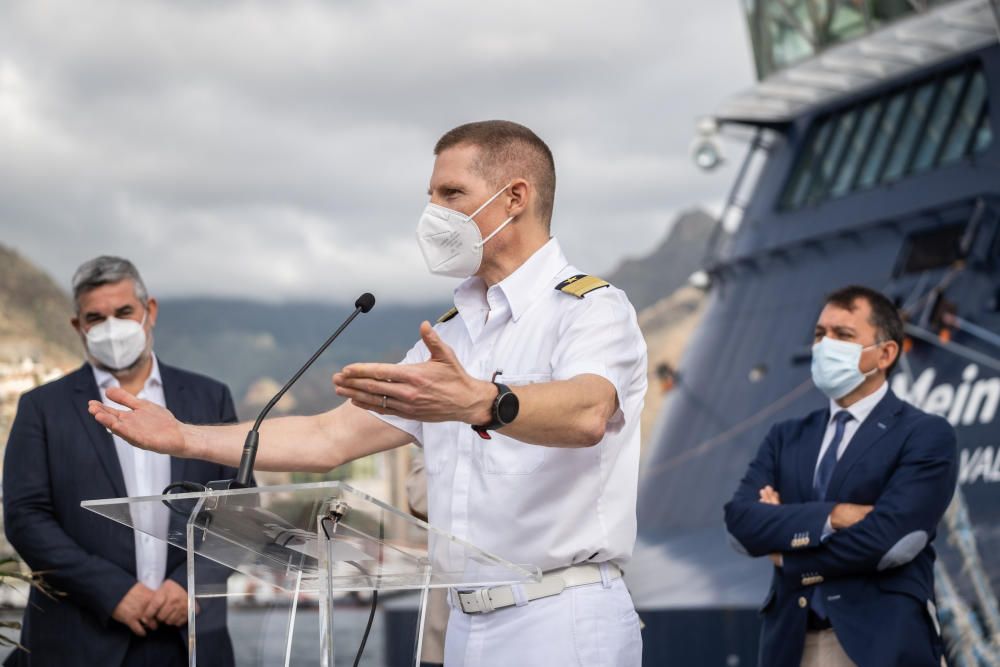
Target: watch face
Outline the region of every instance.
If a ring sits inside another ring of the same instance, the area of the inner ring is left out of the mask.
[[[496,409],[496,417],[504,424],[508,424],[514,420],[518,414],[519,404],[517,396],[513,393],[509,391],[500,395],[497,400]]]

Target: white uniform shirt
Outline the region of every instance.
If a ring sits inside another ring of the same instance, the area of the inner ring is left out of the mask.
[[[117,435],[112,435],[125,482],[127,494],[131,497],[157,495],[171,482],[170,456],[133,447]],[[163,582],[166,572],[167,544],[143,532],[134,531],[137,580],[153,590],[158,589]],[[166,539],[169,520],[169,509],[161,503],[142,503],[131,508],[134,524]],[[157,359],[153,354],[151,373],[138,397],[166,408],[162,381]],[[108,399],[106,395],[107,388],[120,386],[118,380],[106,371],[92,367],[101,394],[102,402],[107,406],[122,410],[129,409]]]
[[[550,240],[510,276],[487,290],[481,278],[468,278],[454,292],[459,315],[435,327],[471,376],[488,381],[499,368],[497,381],[512,387],[534,383],[564,380],[583,374],[595,374],[610,381],[617,393],[620,408],[608,423],[604,439],[592,448],[558,448],[527,444],[493,431],[491,440],[483,439],[467,425],[459,422],[429,423],[384,416],[380,418],[410,434],[425,450],[429,523],[511,562],[536,565],[544,571],[586,561],[623,563],[631,557],[636,534],[636,507],[639,454],[639,421],[646,389],[646,347],[633,308],[622,291],[612,286],[594,290],[581,299],[555,289],[560,282],[581,272],[569,264],[555,239]],[[402,363],[426,362],[430,354],[421,340],[408,353]]]

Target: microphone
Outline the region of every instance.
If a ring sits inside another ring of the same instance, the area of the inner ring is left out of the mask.
[[[370,293],[365,292],[355,301],[355,310],[343,323],[263,408],[246,438],[238,470],[237,476],[230,485],[230,488],[244,488],[249,487],[259,442],[259,427],[268,413],[287,391],[354,319],[360,313],[368,313],[375,306],[375,297]]]

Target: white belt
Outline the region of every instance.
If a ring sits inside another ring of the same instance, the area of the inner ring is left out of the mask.
[[[622,577],[622,571],[615,563],[585,563],[554,570],[544,573],[541,582],[520,584],[524,594],[523,599],[527,601],[557,595],[567,588],[602,582],[601,565],[606,565],[608,579],[613,580]],[[468,614],[482,614],[517,604],[513,585],[460,591],[453,588],[450,592],[454,607]]]

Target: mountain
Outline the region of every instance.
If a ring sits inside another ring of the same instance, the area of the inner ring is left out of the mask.
[[[626,292],[637,311],[652,305],[686,284],[691,274],[700,269],[710,241],[718,224],[716,220],[703,209],[693,208],[678,215],[670,231],[658,247],[644,257],[625,260],[608,276],[601,276]]]
[[[164,361],[217,378],[231,387],[241,419],[253,418],[268,399],[312,354],[354,309],[350,306],[307,302],[272,304],[247,300],[195,298],[167,298],[160,300],[160,311],[155,331],[157,355]],[[326,410],[341,401],[333,392],[331,376],[345,365],[354,362],[397,362],[419,338],[418,327],[423,320],[433,321],[449,308],[449,304],[388,305],[378,304],[370,313],[359,316],[328,349],[275,408],[276,412],[290,411],[307,414]]]
[[[57,378],[78,365],[82,359],[81,343],[68,322],[74,311],[71,299],[49,276],[10,248],[0,245],[0,446],[5,446],[21,393],[47,381]],[[0,553],[7,552],[0,539]]]
[[[652,436],[663,399],[670,391],[688,339],[700,320],[704,309],[704,292],[689,285],[688,278],[702,268],[707,249],[720,224],[702,208],[692,208],[679,214],[663,240],[648,255],[623,261],[606,279],[626,292],[635,308],[648,351],[649,386],[641,419],[641,433],[645,444]]]
[[[687,341],[699,323],[704,312],[705,298],[704,292],[691,286],[685,286],[638,312],[638,322],[647,346],[649,384],[641,417],[641,432],[643,445],[651,440],[663,400],[672,389],[679,375],[678,370]]]
[[[71,299],[49,276],[12,249],[0,244],[0,362],[18,363],[26,358],[56,366],[64,366],[68,369],[78,364],[82,358],[81,342],[69,323],[74,311]]]

